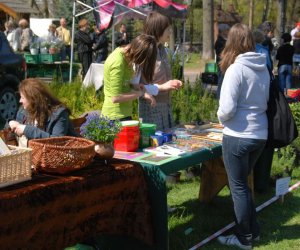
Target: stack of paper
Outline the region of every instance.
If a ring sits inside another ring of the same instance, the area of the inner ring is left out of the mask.
[[[145,147],[144,151],[147,152],[155,153],[157,155],[167,155],[178,156],[182,155],[186,153],[186,151],[180,149],[167,145],[162,145],[162,146],[146,148]]]

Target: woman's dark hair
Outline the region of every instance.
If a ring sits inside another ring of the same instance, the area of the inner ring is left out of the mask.
[[[50,90],[45,83],[40,80],[36,78],[27,78],[20,83],[19,87],[19,91],[27,100],[29,104],[26,110],[29,116],[27,122],[34,123],[36,120],[39,128],[44,128],[47,120],[53,111],[62,106],[66,108],[64,104],[51,94]],[[67,109],[69,112],[70,114],[70,109]]]
[[[172,23],[171,19],[167,16],[155,11],[149,13],[144,22],[144,33],[148,35],[154,36],[156,38],[157,42],[161,36],[162,37],[164,32]]]
[[[142,34],[138,36],[126,47],[125,52],[125,56],[129,63],[130,64],[135,64],[135,65],[138,69],[142,69],[141,70],[142,75],[148,83],[152,82],[154,73],[157,54],[157,46],[156,39],[152,36],[144,34]]]
[[[290,33],[285,33],[283,34],[282,34],[281,38],[282,38],[284,43],[291,42],[292,38],[292,37]]]

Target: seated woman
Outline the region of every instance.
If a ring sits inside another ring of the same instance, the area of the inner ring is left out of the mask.
[[[22,146],[26,146],[28,140],[33,139],[53,137],[69,135],[70,136],[76,136],[71,122],[69,118],[70,110],[60,101],[52,95],[45,84],[41,80],[34,78],[29,78],[22,81],[19,86],[20,97],[20,102],[22,105],[17,114],[16,120],[12,120],[8,123],[10,128],[19,138],[23,138],[21,145],[19,139],[19,145]]]

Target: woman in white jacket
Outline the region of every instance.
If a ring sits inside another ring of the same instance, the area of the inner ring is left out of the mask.
[[[229,184],[234,207],[236,226],[235,235],[223,236],[218,237],[219,242],[226,245],[236,246],[242,249],[252,249],[252,241],[259,239],[260,232],[250,188],[248,187],[247,178],[256,162],[264,147],[268,134],[268,125],[266,112],[269,95],[269,85],[270,79],[266,64],[266,58],[264,54],[255,53],[255,43],[250,29],[245,24],[236,24],[230,29],[227,42],[221,56],[220,68],[225,75],[222,85],[218,113],[219,121],[224,125],[222,146],[224,163],[228,177]]]

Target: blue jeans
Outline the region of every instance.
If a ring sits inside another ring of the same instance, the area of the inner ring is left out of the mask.
[[[234,206],[236,226],[236,235],[241,243],[245,245],[250,245],[252,241],[252,237],[257,237],[260,232],[259,226],[257,222],[255,208],[250,189],[248,186],[248,182],[247,177],[251,172],[265,145],[266,141],[257,139],[241,138],[225,135],[223,137],[222,149],[223,151],[223,159],[228,177],[229,185]]]
[[[279,84],[280,90],[283,94],[284,93],[284,89],[289,89],[291,88],[292,80],[292,65],[289,65],[285,64],[280,66],[278,71],[279,79]]]

